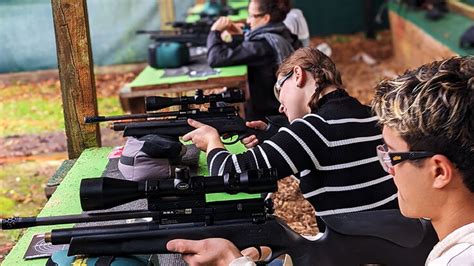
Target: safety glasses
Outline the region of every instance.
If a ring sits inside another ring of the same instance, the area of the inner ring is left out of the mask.
[[[398,152],[389,152],[387,147],[384,143],[383,145],[378,145],[376,149],[377,149],[377,155],[380,163],[385,171],[393,175],[394,173],[393,169],[395,165],[407,160],[414,160],[426,158],[436,155],[432,152],[420,151]]]
[[[291,71],[286,75],[281,78],[282,79],[277,80],[274,86],[274,93],[276,98],[279,99],[279,96],[281,89],[285,82],[287,80],[293,75],[293,71]]]

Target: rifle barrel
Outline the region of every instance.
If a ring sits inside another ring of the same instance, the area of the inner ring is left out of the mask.
[[[155,212],[150,211],[146,210],[140,211],[126,211],[106,213],[88,213],[76,215],[53,216],[49,217],[16,217],[4,219],[0,219],[1,230],[8,230],[13,229],[26,228],[36,226],[48,225],[63,224],[73,223],[94,222],[102,221],[121,220],[136,218],[140,218],[151,217],[155,216]]]
[[[191,109],[191,110],[182,111],[178,111],[162,112],[156,113],[134,114],[129,115],[107,116],[109,117],[103,116],[97,116],[85,117],[85,123],[97,123],[111,121],[130,120],[143,119],[163,117],[171,116],[188,115],[193,115],[199,112],[199,110],[195,109]]]

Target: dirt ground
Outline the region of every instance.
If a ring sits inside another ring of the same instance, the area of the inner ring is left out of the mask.
[[[391,78],[403,71],[394,58],[392,52],[391,39],[389,30],[378,33],[376,40],[366,40],[362,34],[333,36],[322,38],[312,38],[311,47],[326,42],[332,50],[332,58],[341,72],[345,86],[349,93],[364,103],[369,105],[373,94],[373,88],[382,78]],[[0,139],[0,166],[28,159],[33,159],[50,154],[54,154],[66,159],[66,139],[63,132],[53,132],[39,135],[10,136]],[[302,197],[299,192],[298,185],[291,177],[279,182],[279,192],[273,195],[276,208],[276,213],[289,223],[297,232],[304,234],[315,234],[317,230],[313,209]],[[97,91],[99,95],[118,95],[119,88],[125,83],[133,79],[137,73],[129,73],[125,74],[109,74],[97,76]],[[106,146],[120,145],[123,141],[120,135],[110,130],[102,129],[102,143]],[[0,244],[0,262],[2,257],[12,247],[12,243]],[[51,82],[59,86],[59,80],[51,79],[44,82]],[[46,176],[51,176],[55,170],[51,170]],[[31,86],[35,87],[35,84],[25,84]],[[0,82],[0,90],[3,86]]]

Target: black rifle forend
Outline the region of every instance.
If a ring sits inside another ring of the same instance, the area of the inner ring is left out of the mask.
[[[182,136],[196,129],[189,125],[186,119],[159,119],[140,122],[118,122],[114,123],[112,129],[116,131],[124,131],[123,136],[141,137],[150,134],[178,137]],[[237,114],[216,115],[203,112],[198,115],[188,117],[205,124],[214,127],[218,132],[222,136],[226,139],[234,136],[238,136],[233,143],[243,138],[260,132],[247,127],[246,128],[245,121]]]
[[[187,43],[191,44],[195,46],[206,46],[207,38],[210,31],[212,25],[216,19],[204,18],[195,22],[190,22],[176,21],[167,24],[172,26],[175,30],[140,30],[136,31],[136,34],[149,34],[151,39],[157,42],[172,42]]]
[[[190,44],[193,46],[206,46],[207,39],[208,33],[181,33],[178,31],[137,31],[137,34],[150,34],[150,39],[156,42],[176,42],[186,44]]]
[[[212,26],[216,19],[215,19],[204,18],[194,22],[176,21],[167,24],[172,26],[173,28],[182,32],[189,33],[209,33]]]
[[[139,30],[135,32],[138,34],[150,34],[151,36],[155,36],[159,35],[163,36],[176,35],[194,35],[198,34],[206,35],[209,33],[212,26],[216,19],[207,18],[203,18],[194,22],[176,21],[172,22],[168,22],[167,25],[169,25],[175,30]]]
[[[167,242],[177,238],[196,240],[208,238],[224,238],[230,240],[240,249],[256,246],[268,246],[272,248],[274,258],[286,253],[292,256],[292,258],[311,257],[311,251],[312,243],[295,232],[277,217],[270,216],[265,220],[258,222],[247,220],[224,221],[208,226],[191,225],[157,226],[156,224],[140,225],[144,228],[135,228],[124,226],[110,226],[110,228],[97,228],[89,230],[59,229],[45,235],[45,239],[53,244],[70,244],[68,255],[86,254],[90,256],[142,254],[157,254],[170,253],[166,248]]]

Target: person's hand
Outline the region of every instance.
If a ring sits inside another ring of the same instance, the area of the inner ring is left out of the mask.
[[[198,149],[205,151],[209,151],[216,148],[224,148],[219,135],[216,129],[212,127],[199,122],[192,119],[187,119],[188,124],[196,129],[190,132],[183,136],[183,141],[187,141],[191,140],[195,144]]]
[[[211,31],[217,31],[221,32],[227,29],[231,23],[230,19],[227,17],[219,17],[221,18],[217,19],[211,27]]]
[[[251,135],[251,136],[244,138],[241,141],[247,149],[249,149],[256,146],[259,142],[256,136],[255,135]],[[267,128],[267,124],[265,122],[258,120],[260,121],[252,121],[246,122],[246,126],[257,130],[264,130]]]
[[[232,23],[232,22],[227,26],[226,30],[229,34],[234,35],[242,35],[243,33],[243,31],[244,23]]]
[[[211,265],[228,266],[234,259],[243,256],[233,243],[225,239],[219,238],[208,238],[210,239],[196,240],[191,240],[177,239],[169,241],[165,247],[170,251],[183,254],[183,258],[190,266],[205,265]]]

